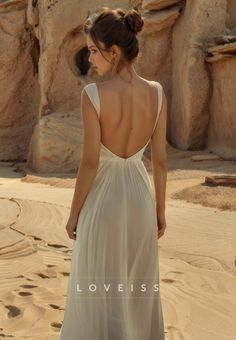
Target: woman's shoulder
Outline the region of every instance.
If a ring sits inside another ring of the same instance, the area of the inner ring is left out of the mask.
[[[142,78],[145,84],[145,86],[154,88],[156,92],[157,90],[159,95],[163,90],[163,87],[161,83],[162,82],[160,82],[156,80],[151,80],[143,78]],[[152,91],[154,91],[153,89]]]
[[[83,88],[83,90],[87,92],[88,93],[93,93],[93,94],[98,91],[100,94],[101,89],[105,86],[103,86],[103,82],[93,82],[86,84]]]
[[[156,85],[154,84],[158,84],[161,85],[161,83],[159,81],[155,80],[151,80],[141,77],[139,78],[145,83],[152,87]]]
[[[85,85],[84,85],[83,89],[86,90],[90,88],[95,87],[93,86],[97,84],[94,82],[93,83],[89,83]]]

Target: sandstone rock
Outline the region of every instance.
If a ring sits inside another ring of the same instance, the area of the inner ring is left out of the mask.
[[[29,1],[27,13],[31,25],[40,23],[35,33],[39,38],[40,47],[39,72],[39,82],[41,91],[40,95],[39,114],[39,118],[50,113],[56,115],[62,112],[70,112],[74,110],[78,110],[80,103],[80,94],[83,86],[95,80],[96,82],[96,77],[90,69],[83,70],[79,68],[77,63],[78,53],[86,47],[86,38],[82,31],[82,25],[90,12],[102,5],[95,0],[90,0],[85,2],[70,0],[66,0],[56,1],[47,0],[43,1],[35,1],[36,7]],[[28,164],[35,170],[44,171],[54,170],[58,168],[62,171],[77,167],[79,162],[79,158],[73,158],[74,148],[79,148],[78,141],[74,140],[74,144],[68,144],[66,140],[59,140],[56,135],[55,138],[65,152],[59,155],[59,145],[54,147],[47,148],[46,140],[55,139],[50,133],[50,139],[46,131],[51,130],[45,129],[44,119],[37,126],[33,136],[28,157]],[[106,4],[112,8],[121,7],[125,9],[129,8],[129,0],[115,1],[108,0]]]
[[[217,160],[221,159],[218,155],[210,154],[206,155],[194,155],[190,158],[194,161],[200,161],[213,160]]]
[[[175,6],[165,10],[160,11],[146,12],[142,14],[142,17],[144,21],[144,25],[143,32],[148,32],[159,31],[165,28],[169,27],[173,25],[180,14],[181,8],[181,6]]]
[[[225,35],[214,38],[214,41],[219,44],[212,47],[213,43],[207,50],[207,55],[206,59],[210,64],[213,83],[213,89],[210,108],[210,112],[211,118],[209,126],[208,148],[213,151],[226,158],[236,158],[236,121],[235,117],[236,99],[235,94],[236,86],[235,82],[236,76],[236,36],[230,35]]]
[[[168,7],[180,2],[180,0],[143,0],[143,4],[142,7],[146,10],[157,10]]]
[[[221,45],[217,45],[212,47],[209,47],[207,50],[207,54],[208,54],[205,61],[212,62],[225,59],[228,58],[235,58],[236,56],[236,36],[228,38],[228,40],[229,42]]]
[[[37,6],[32,8],[31,2],[29,2],[28,9],[28,16],[31,23],[36,20],[33,15],[40,18],[38,28],[40,32],[39,36],[41,53],[39,63],[39,80],[41,91],[39,114],[41,117],[49,108],[52,112],[70,110],[78,106],[80,101],[80,94],[82,87],[93,80],[91,72],[87,72],[84,78],[76,64],[76,54],[86,46],[85,36],[82,31],[82,26],[86,18],[90,12],[102,5],[96,0],[90,0],[85,2],[70,0],[66,0],[56,1],[46,0],[37,2]],[[119,7],[128,8],[129,0],[115,1],[108,0],[107,5],[113,8]]]
[[[137,10],[137,9],[141,9],[142,5],[142,0],[132,0],[132,4],[133,8]]]
[[[194,0],[192,1],[187,1],[185,7],[173,28],[172,53],[173,68],[172,69],[172,88],[171,109],[169,114],[168,131],[168,135],[171,142],[175,147],[183,149],[199,149],[204,148],[207,142],[208,131],[208,127],[210,116],[209,107],[211,92],[211,79],[205,63],[205,45],[213,40],[215,36],[224,34],[226,29],[225,22],[228,16],[227,11],[227,0],[214,1],[214,6],[211,0]]]
[[[27,20],[29,24],[32,28],[32,30],[35,36],[39,41],[40,38],[39,25],[40,21],[39,14],[39,9],[37,5],[38,4],[38,0],[34,0],[32,1],[28,1],[27,14]]]
[[[236,42],[236,36],[234,35],[220,35],[222,36],[218,36],[214,38],[215,44],[214,43],[208,45],[214,46],[216,44],[219,45],[229,43]]]
[[[175,6],[166,10],[158,11],[142,11],[142,17],[144,21],[144,28],[139,36],[140,50],[140,58],[137,59],[135,66],[138,72],[140,72],[144,77],[159,81],[161,82],[165,90],[167,97],[171,96],[171,43],[172,39],[171,34],[171,28],[180,14],[182,7],[180,6]],[[153,74],[155,74],[155,78],[153,78]]]
[[[28,146],[38,115],[37,109],[39,97],[39,91],[37,79],[35,76],[32,60],[32,50],[33,46],[31,36],[31,32],[29,28],[26,24],[26,18],[25,14],[27,1],[21,0],[0,2],[0,101],[0,160],[8,160],[25,159],[28,151]]]
[[[152,80],[160,81],[165,91],[165,93],[168,98],[171,97],[171,81],[172,69],[171,54],[172,32],[172,27],[168,27],[160,30],[155,31],[144,30],[140,33],[139,40],[140,50],[140,54],[134,66],[138,73],[143,77]],[[167,104],[169,107],[169,100]]]
[[[20,10],[25,9],[25,8],[27,4],[28,0],[15,0],[11,1],[7,0],[1,0],[0,3],[0,11],[1,13],[9,11],[16,11]]]
[[[90,12],[102,5],[96,0],[83,1],[65,0],[58,1],[44,0],[20,0],[0,1],[0,77],[1,81],[0,98],[0,160],[24,159],[28,156],[28,163],[35,171],[71,171],[78,167],[81,154],[82,132],[79,111],[81,88],[89,83],[100,79],[90,68],[86,56],[86,41],[82,29],[82,24]],[[236,147],[235,137],[236,133],[235,102],[235,77],[236,19],[235,0],[193,0],[189,1],[169,0],[121,0],[109,1],[105,4],[113,8],[120,7],[127,9],[132,5],[140,11],[144,20],[144,28],[138,36],[140,47],[140,54],[134,65],[138,74],[147,79],[160,81],[167,97],[168,113],[167,137],[173,146],[183,149],[201,149],[206,147],[223,158],[234,158]],[[73,130],[71,140],[66,128]],[[29,154],[27,155],[31,136]]]
[[[205,178],[205,183],[217,185],[236,185],[236,176],[232,175],[227,175],[223,176],[210,176]]]
[[[236,26],[236,5],[235,0],[228,0],[227,3],[227,11],[228,15],[226,19],[226,24],[227,28],[231,31],[235,30]],[[234,33],[236,34],[236,30]]]
[[[236,105],[236,85],[235,81],[236,77],[236,55],[231,55],[231,58],[228,57],[216,62],[212,59],[210,64],[212,81],[212,95],[209,108],[210,108],[210,116],[211,118],[209,124],[208,149],[216,153],[224,158],[236,159],[236,117],[235,113]]]
[[[75,171],[77,170],[82,153],[83,131],[79,119],[79,111],[71,112],[65,112],[67,113],[56,112],[47,116],[43,116],[40,120],[35,129],[30,143],[29,154],[27,162],[28,167],[38,172],[57,172],[59,173]]]

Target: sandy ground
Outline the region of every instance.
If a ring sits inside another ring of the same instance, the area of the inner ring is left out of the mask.
[[[165,235],[158,240],[160,268],[160,286],[165,324],[165,330],[168,340],[234,340],[236,331],[236,187],[210,187],[204,185],[205,177],[211,175],[236,174],[236,161],[212,160],[196,162],[191,160],[191,155],[210,154],[207,152],[179,151],[168,146],[168,172],[166,209],[167,229]],[[43,175],[35,174],[25,168],[25,163],[0,163],[0,338],[9,339],[29,339],[40,340],[44,339],[57,340],[63,318],[68,278],[70,270],[71,253],[73,241],[68,238],[65,229],[70,207],[75,181],[74,175]],[[150,172],[149,150],[146,148],[144,160],[146,167]]]

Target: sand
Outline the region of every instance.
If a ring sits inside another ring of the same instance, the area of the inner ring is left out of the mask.
[[[206,176],[215,175],[236,174],[236,162],[216,159],[193,162],[191,155],[205,155],[209,152],[180,151],[168,146],[168,172],[166,210],[167,229],[165,235],[158,240],[160,268],[160,286],[165,324],[166,336],[168,340],[235,340],[236,327],[236,187],[209,187],[203,185]],[[73,241],[69,239],[65,230],[75,183],[74,174],[38,175],[26,168],[24,162],[1,162],[0,168],[0,338],[11,339],[57,340],[63,317]],[[150,152],[148,148],[145,152],[144,162],[151,176]]]

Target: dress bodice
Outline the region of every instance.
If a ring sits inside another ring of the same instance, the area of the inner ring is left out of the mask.
[[[119,156],[115,154],[110,150],[103,144],[101,142],[100,159],[100,160],[119,161],[125,163],[125,162],[136,161],[141,161],[145,149],[148,144],[147,142],[144,147],[140,150],[131,156],[126,158],[122,157]]]

